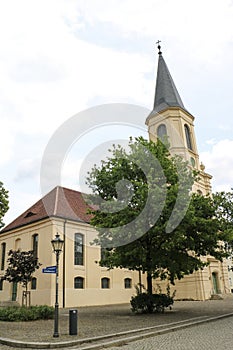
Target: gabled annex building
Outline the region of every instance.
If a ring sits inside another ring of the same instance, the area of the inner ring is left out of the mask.
[[[59,271],[59,305],[64,307],[121,303],[128,302],[135,291],[134,287],[139,281],[139,273],[123,269],[109,270],[98,265],[101,255],[101,248],[91,244],[96,236],[96,232],[89,223],[90,217],[87,213],[88,207],[80,192],[58,186],[41,199],[1,231],[0,238],[1,258],[0,274],[3,274],[6,267],[7,252],[11,249],[33,250],[43,267],[35,272],[30,288],[32,304],[41,304],[54,305],[55,293],[55,274],[42,274],[42,268],[55,265],[55,255],[52,251],[51,241],[58,232],[64,241],[63,251],[60,256]],[[0,301],[14,300],[21,303],[22,297],[22,286],[2,281],[0,291]]]
[[[55,265],[55,255],[52,251],[51,241],[58,232],[64,241],[63,251],[60,257],[59,280],[59,306],[64,307],[128,303],[131,297],[135,292],[135,286],[140,282],[146,286],[146,276],[126,269],[117,269],[109,270],[98,265],[101,255],[101,248],[91,244],[98,233],[90,224],[90,217],[87,213],[88,206],[80,192],[58,186],[23,213],[0,232],[0,277],[4,275],[7,264],[7,253],[10,249],[33,250],[43,267],[34,273],[30,288],[32,304],[41,304],[54,305],[55,297],[55,274],[42,274],[42,268]],[[154,141],[159,137],[166,135],[169,140],[171,154],[179,154],[190,162],[190,166],[200,171],[200,181],[194,185],[193,191],[198,191],[204,195],[211,192],[211,176],[205,172],[205,167],[199,160],[194,127],[194,118],[185,107],[178,92],[161,52],[161,48],[159,45],[159,56],[154,104],[153,109],[146,121],[150,139]],[[184,299],[205,300],[214,295],[230,293],[226,261],[221,262],[211,257],[202,257],[210,264],[202,271],[198,271],[175,283],[176,299]],[[17,301],[21,304],[22,296],[22,286],[0,280],[0,301]],[[166,282],[155,281],[155,287],[158,282],[165,289]]]

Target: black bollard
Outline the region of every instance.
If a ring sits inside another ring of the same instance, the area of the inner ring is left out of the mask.
[[[78,313],[77,309],[70,309],[69,312],[69,335],[77,335],[78,321]]]

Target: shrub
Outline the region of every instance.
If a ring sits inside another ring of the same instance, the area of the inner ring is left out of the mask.
[[[168,284],[167,289],[167,294],[162,293],[160,287],[159,289],[159,293],[156,294],[140,293],[137,290],[137,295],[132,297],[130,302],[132,307],[131,310],[136,313],[147,313],[160,312],[164,312],[164,308],[171,306],[174,302],[175,291],[171,297],[170,292],[170,287]]]
[[[132,311],[136,313],[147,313],[160,312],[164,312],[165,307],[167,307],[173,304],[173,298],[164,294],[154,294],[142,293],[132,297],[131,300]]]
[[[35,306],[27,307],[23,306],[21,307],[13,306],[4,308],[0,308],[0,321],[32,321],[40,319],[49,319],[53,318],[54,312],[54,308],[46,305],[43,305],[39,306]]]
[[[49,319],[53,318],[54,314],[54,308],[46,305],[41,305],[39,306],[32,306],[31,308],[37,313],[38,317],[38,319]]]

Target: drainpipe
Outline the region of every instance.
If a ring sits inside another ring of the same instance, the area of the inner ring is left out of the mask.
[[[62,305],[64,309],[65,307],[65,303],[66,297],[65,293],[66,289],[66,283],[65,285],[66,279],[66,224],[67,220],[65,218],[63,225],[63,238],[64,242],[63,255],[63,286],[63,300]]]
[[[142,284],[141,273],[141,269],[139,269],[139,289],[140,295],[142,292]]]

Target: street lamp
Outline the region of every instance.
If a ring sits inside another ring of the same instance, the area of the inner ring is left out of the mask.
[[[62,251],[64,240],[61,239],[59,234],[57,233],[55,237],[51,242],[53,249],[53,250],[56,255],[56,295],[55,302],[54,321],[54,332],[53,337],[59,337],[58,326],[58,310],[59,306],[58,301],[58,284],[59,266],[59,256]]]

